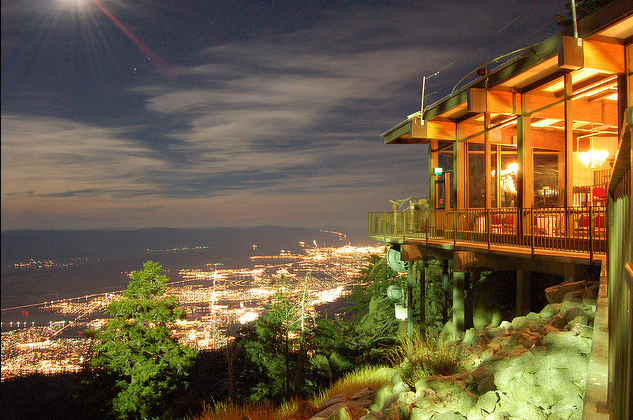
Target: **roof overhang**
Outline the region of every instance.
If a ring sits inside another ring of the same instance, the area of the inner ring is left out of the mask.
[[[456,124],[449,121],[425,121],[421,119],[418,112],[395,126],[381,135],[383,137],[385,144],[428,144],[430,140],[456,140]]]

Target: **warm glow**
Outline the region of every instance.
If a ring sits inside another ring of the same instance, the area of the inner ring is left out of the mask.
[[[501,188],[505,191],[514,194],[518,193],[517,192],[513,177],[517,175],[519,166],[518,167],[518,163],[514,162],[509,164],[506,168],[500,172],[500,180]]]
[[[239,318],[239,322],[242,324],[245,324],[254,321],[258,318],[258,313],[256,312],[248,312]]]
[[[609,153],[607,150],[596,150],[592,148],[586,152],[582,152],[578,153],[578,157],[581,162],[584,165],[589,168],[594,168],[602,166],[608,157]]]

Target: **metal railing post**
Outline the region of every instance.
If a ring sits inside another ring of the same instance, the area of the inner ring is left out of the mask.
[[[589,244],[590,262],[593,262],[593,253],[594,249],[593,242],[593,230],[595,226],[595,225],[592,212],[593,206],[589,206]]]

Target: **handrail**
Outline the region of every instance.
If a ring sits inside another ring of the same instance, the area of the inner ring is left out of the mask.
[[[430,240],[449,241],[455,246],[459,243],[476,243],[489,246],[496,245],[528,248],[532,254],[541,249],[588,253],[591,260],[597,255],[603,255],[606,251],[606,206],[592,206],[537,208],[492,208],[488,209],[474,208],[461,209],[417,210],[402,212],[381,212],[369,213],[369,236],[387,243],[422,242],[428,244]],[[430,217],[434,211],[435,217]]]

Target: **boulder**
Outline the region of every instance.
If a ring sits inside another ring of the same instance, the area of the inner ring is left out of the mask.
[[[393,384],[389,383],[383,385],[375,394],[374,402],[369,408],[373,411],[382,411],[392,403],[396,401],[398,397],[398,393],[394,392],[394,388]]]
[[[447,412],[438,413],[432,416],[430,420],[464,420],[466,417],[452,411],[445,411]]]
[[[497,406],[500,399],[498,392],[494,391],[489,391],[479,397],[475,405],[475,407],[479,408],[488,414],[493,412]]]
[[[478,346],[481,342],[481,338],[477,333],[477,332],[474,328],[470,328],[472,329],[469,329],[465,332],[464,337],[462,341],[462,346],[470,347],[474,346]]]

